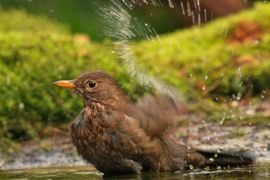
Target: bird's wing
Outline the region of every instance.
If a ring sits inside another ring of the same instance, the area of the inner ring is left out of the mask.
[[[140,122],[140,125],[142,129],[144,129],[147,134],[151,136],[158,136],[162,135],[165,130],[174,126],[175,122],[175,121],[180,115],[183,111],[183,107],[180,102],[175,101],[175,100],[170,97],[162,95],[146,95],[138,101],[133,107],[129,114],[130,115]]]

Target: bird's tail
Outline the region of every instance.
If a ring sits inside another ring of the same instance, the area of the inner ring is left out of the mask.
[[[252,164],[255,160],[256,158],[255,154],[249,151],[230,150],[226,151],[202,150],[195,150],[199,153],[203,155],[206,159],[206,165],[211,166],[209,167],[218,166],[225,167],[229,166],[231,167],[240,166],[244,166]]]

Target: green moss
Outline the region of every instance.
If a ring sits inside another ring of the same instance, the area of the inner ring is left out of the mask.
[[[229,96],[234,94],[251,92],[255,95],[261,92],[261,90],[270,88],[270,84],[265,82],[270,81],[270,63],[269,38],[270,4],[264,3],[255,5],[254,9],[250,9],[238,14],[234,15],[214,21],[202,27],[195,27],[170,34],[161,37],[155,41],[145,41],[138,44],[134,47],[139,62],[142,69],[146,67],[149,72],[172,84],[187,95],[199,95],[208,94],[212,96],[220,95]],[[241,21],[255,22],[262,30],[263,34],[261,40],[257,42],[238,45],[233,44],[228,42],[228,39],[231,35],[232,31],[236,24]],[[237,66],[234,62],[237,58],[249,56],[252,62]],[[206,86],[205,91],[195,88],[200,81]],[[246,84],[257,85],[251,87]],[[166,73],[162,72],[166,69]]]
[[[38,17],[31,15],[27,14],[25,11],[21,10],[11,10],[7,12],[1,9],[1,6],[0,9],[0,23],[1,21],[0,27],[0,31],[8,32],[12,31],[29,32],[34,32],[32,33],[38,32],[59,33],[63,34],[68,32],[68,28],[55,22],[49,21],[49,19],[45,17]]]
[[[0,33],[0,81],[1,85],[0,90],[1,95],[0,98],[1,103],[0,114],[0,125],[1,129],[0,134],[0,141],[4,140],[4,138],[20,140],[26,140],[37,136],[37,132],[43,130],[48,125],[60,126],[69,122],[80,112],[82,105],[80,98],[69,92],[58,88],[53,85],[53,82],[60,79],[72,79],[81,73],[86,71],[103,70],[108,72],[117,78],[127,93],[134,99],[143,92],[144,88],[134,81],[131,84],[131,79],[124,70],[115,56],[111,53],[112,49],[106,45],[96,44],[91,42],[87,42],[87,37],[81,37],[82,39],[75,37],[63,30],[62,26],[50,22],[43,18],[38,18],[30,16],[21,11],[14,11],[8,12],[0,11],[0,18],[1,22]],[[21,26],[19,22],[24,22]]]
[[[71,120],[80,110],[82,106],[79,98],[72,97],[73,95],[54,86],[53,81],[61,79],[71,79],[85,71],[92,71],[101,69],[110,73],[116,77],[127,92],[133,97],[140,93],[140,89],[137,83],[130,83],[131,79],[124,71],[115,57],[111,53],[111,49],[101,45],[89,43],[83,46],[75,43],[73,37],[69,35],[43,33],[36,33],[34,39],[32,33],[20,32],[5,32],[4,34],[0,32],[0,62],[1,66],[0,73],[0,81],[3,86],[0,88],[0,92],[3,96],[0,97],[1,105],[0,111],[2,124],[6,131],[11,131],[11,128],[16,128],[12,131],[17,131],[21,128],[27,132],[23,132],[33,137],[31,129],[43,128],[42,124],[55,123],[65,123]],[[136,91],[139,93],[131,93]]]

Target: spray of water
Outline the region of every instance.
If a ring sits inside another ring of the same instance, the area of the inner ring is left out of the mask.
[[[132,77],[137,79],[142,85],[149,87],[153,87],[158,93],[165,94],[173,98],[172,99],[184,101],[180,93],[174,90],[173,88],[154,77],[146,74],[136,66],[136,57],[132,50],[131,46],[128,44],[131,40],[137,37],[141,37],[144,39],[155,41],[160,39],[154,28],[150,24],[146,23],[141,23],[137,18],[130,15],[129,11],[133,10],[134,7],[138,2],[134,0],[129,1],[121,0],[111,0],[107,6],[100,9],[101,15],[105,21],[106,25],[104,29],[105,29],[105,34],[114,40],[115,50],[126,70]],[[163,6],[162,2],[158,0],[153,0],[149,1],[145,0],[142,2],[146,4],[151,4],[155,6]],[[168,1],[170,2],[170,7],[174,7],[172,1]]]
[[[209,19],[213,19],[213,13],[209,12],[201,6],[200,0],[187,1],[181,0],[168,0],[167,2],[159,0],[110,0],[106,6],[99,9],[102,16],[105,22],[105,26],[104,30],[105,34],[113,40],[115,46],[115,50],[126,70],[132,77],[137,79],[142,85],[149,87],[153,87],[158,93],[165,94],[169,96],[178,103],[180,101],[186,104],[186,102],[181,94],[173,88],[156,78],[147,74],[145,70],[139,69],[136,64],[137,59],[129,43],[135,38],[139,37],[143,39],[154,41],[161,45],[159,37],[154,28],[148,23],[142,23],[135,17],[131,16],[130,12],[138,5],[142,5],[142,4],[160,7],[166,5],[171,8],[178,8],[179,12],[184,16],[192,17],[191,18],[194,25],[200,26],[204,23],[208,22]],[[225,120],[237,118],[235,112],[231,110],[230,112],[220,112],[223,116],[220,121],[220,124],[223,124]],[[191,120],[197,119],[196,112],[190,116]],[[206,127],[211,126],[211,123],[205,125],[205,121],[202,121],[202,126]],[[240,93],[235,100],[239,101],[241,97]],[[205,80],[208,80],[208,76],[205,76]],[[238,73],[241,73],[240,69]],[[242,116],[239,117],[241,120]]]
[[[131,12],[136,6],[146,4],[144,5],[149,5],[161,7],[165,5],[165,1],[155,0],[110,0],[107,5],[99,9],[100,14],[103,18],[105,22],[104,33],[113,40],[115,47],[115,52],[119,57],[127,72],[131,76],[139,81],[143,85],[147,87],[153,87],[157,93],[165,94],[171,97],[176,101],[180,101],[186,103],[183,96],[177,91],[173,88],[156,78],[147,74],[145,70],[139,69],[136,64],[137,59],[130,45],[130,41],[138,37],[148,40],[154,41],[160,43],[158,35],[153,27],[148,23],[143,23],[135,17],[131,16]],[[206,9],[202,9],[201,6],[200,0],[186,1],[178,0],[168,0],[166,5],[172,8],[179,8],[180,13],[183,15],[188,16],[192,18],[193,24],[197,24],[199,27],[203,22],[207,22],[209,18],[209,14],[213,15],[212,13],[208,13]],[[231,112],[223,116],[226,117],[221,120],[222,125],[224,121],[227,117],[235,114]],[[192,116],[191,119],[196,118]],[[209,78],[207,76],[206,80]]]

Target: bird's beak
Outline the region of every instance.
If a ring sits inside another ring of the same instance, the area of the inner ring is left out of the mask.
[[[60,87],[66,88],[69,89],[75,89],[76,87],[76,85],[75,85],[73,80],[62,80],[54,82],[54,84]]]

